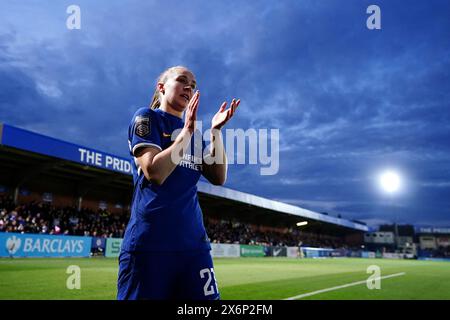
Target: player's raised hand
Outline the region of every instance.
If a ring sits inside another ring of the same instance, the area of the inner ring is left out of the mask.
[[[186,107],[184,128],[185,128],[192,134],[195,130],[195,124],[199,102],[199,98],[200,94],[198,90],[197,90],[189,102],[187,107]]]
[[[236,110],[240,103],[240,99],[236,100],[237,99],[233,99],[229,108],[225,110],[225,109],[227,105],[227,101],[223,102],[219,110],[214,116],[211,122],[211,129],[216,129],[220,130],[228,121],[234,114]]]

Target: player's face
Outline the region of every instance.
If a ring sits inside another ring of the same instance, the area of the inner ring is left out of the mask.
[[[177,69],[170,74],[164,86],[164,92],[163,99],[166,99],[167,104],[173,108],[178,111],[184,111],[190,99],[192,98],[196,85],[195,77],[188,69]]]

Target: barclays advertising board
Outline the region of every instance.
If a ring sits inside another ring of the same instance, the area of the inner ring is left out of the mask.
[[[0,234],[0,257],[87,257],[90,255],[91,245],[91,237],[70,236],[61,236],[37,234],[1,233]]]

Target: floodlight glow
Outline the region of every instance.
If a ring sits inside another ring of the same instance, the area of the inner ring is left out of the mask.
[[[393,193],[399,190],[400,189],[401,181],[399,174],[393,171],[386,171],[380,175],[379,180],[380,185],[383,190],[388,193]]]
[[[296,225],[300,227],[301,226],[307,225],[309,223],[306,221],[302,221],[304,222],[298,222]]]

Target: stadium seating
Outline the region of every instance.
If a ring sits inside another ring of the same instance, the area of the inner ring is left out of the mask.
[[[89,236],[98,237],[106,237],[122,238],[129,218],[129,214],[113,215],[106,210],[99,209],[95,211],[83,207],[79,212],[76,207],[55,207],[48,203],[34,202],[15,206],[10,196],[0,196],[0,232],[10,232],[44,234]],[[276,246],[305,246],[335,248],[345,247],[340,238],[317,234],[301,233],[297,230],[280,229],[243,223],[235,220],[216,220],[205,216],[204,223],[212,243],[227,243]]]
[[[77,207],[55,207],[48,203],[36,202],[27,203],[16,207],[10,197],[0,197],[0,232],[36,233],[72,235],[100,237],[122,237],[129,218],[129,215],[111,215],[108,211],[99,209],[96,211],[84,208],[78,212]]]

